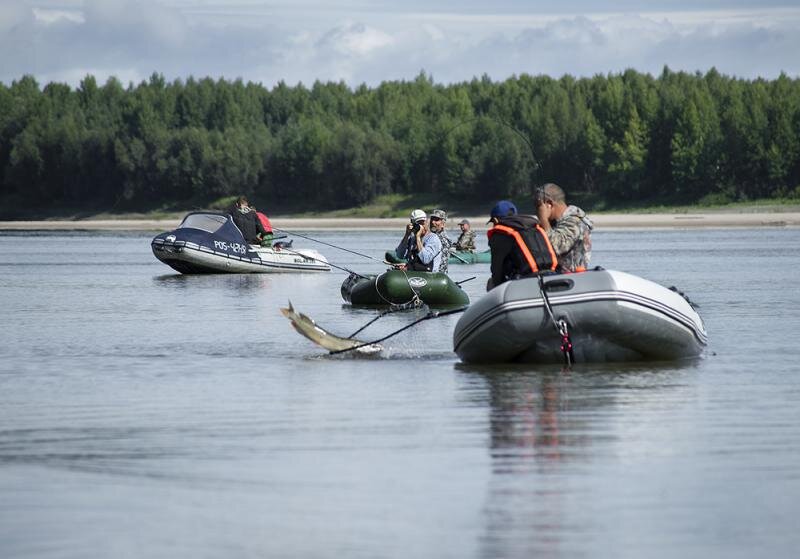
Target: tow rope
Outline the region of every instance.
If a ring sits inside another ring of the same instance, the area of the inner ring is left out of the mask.
[[[566,366],[569,368],[574,361],[573,345],[570,338],[568,330],[568,326],[565,320],[561,319],[558,323],[559,334],[561,335],[561,350],[564,356]]]
[[[538,281],[545,308],[554,327],[561,339],[561,344],[560,348],[564,358],[565,366],[570,367],[575,361],[574,357],[573,344],[570,337],[567,322],[562,318],[557,320],[554,315],[545,287],[543,277],[539,273]]]

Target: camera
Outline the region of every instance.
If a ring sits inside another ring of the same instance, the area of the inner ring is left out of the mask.
[[[421,225],[419,222],[413,222],[412,225],[412,230],[411,228],[412,233],[416,234],[420,229]]]

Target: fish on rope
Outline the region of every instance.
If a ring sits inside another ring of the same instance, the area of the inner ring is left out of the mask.
[[[311,341],[333,353],[348,351],[352,350],[364,355],[373,355],[382,351],[383,347],[376,343],[369,343],[352,338],[342,338],[318,326],[313,319],[302,313],[297,312],[289,300],[289,308],[280,308],[281,313],[289,319],[292,325],[297,332]]]
[[[302,313],[297,313],[289,301],[289,307],[280,309],[283,314],[290,320],[296,331],[318,345],[328,350],[331,355],[354,351],[363,355],[373,355],[383,350],[380,343],[424,321],[464,312],[469,306],[443,311],[430,311],[420,318],[376,340],[369,342],[360,341],[352,337],[344,338],[331,333],[317,325],[314,320]],[[363,327],[356,331],[353,335],[361,331],[377,319],[373,319]]]

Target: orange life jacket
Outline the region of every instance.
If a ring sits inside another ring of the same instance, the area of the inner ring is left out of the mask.
[[[487,231],[487,236],[490,240],[493,235],[498,233],[508,235],[513,238],[533,273],[537,274],[541,271],[556,271],[558,264],[557,257],[546,233],[540,225],[536,224],[533,229],[526,231],[531,233],[526,240],[518,230],[505,225],[497,224]]]
[[[265,214],[261,212],[256,212],[257,218],[258,218],[265,230],[269,233],[274,233],[270,222],[268,218]]]

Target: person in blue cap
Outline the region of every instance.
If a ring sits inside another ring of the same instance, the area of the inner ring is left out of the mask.
[[[515,204],[508,200],[501,200],[491,210],[489,223],[493,225],[487,232],[491,254],[491,277],[487,283],[487,291],[507,281],[556,271],[557,265],[557,258],[546,233],[535,216],[519,215]]]

